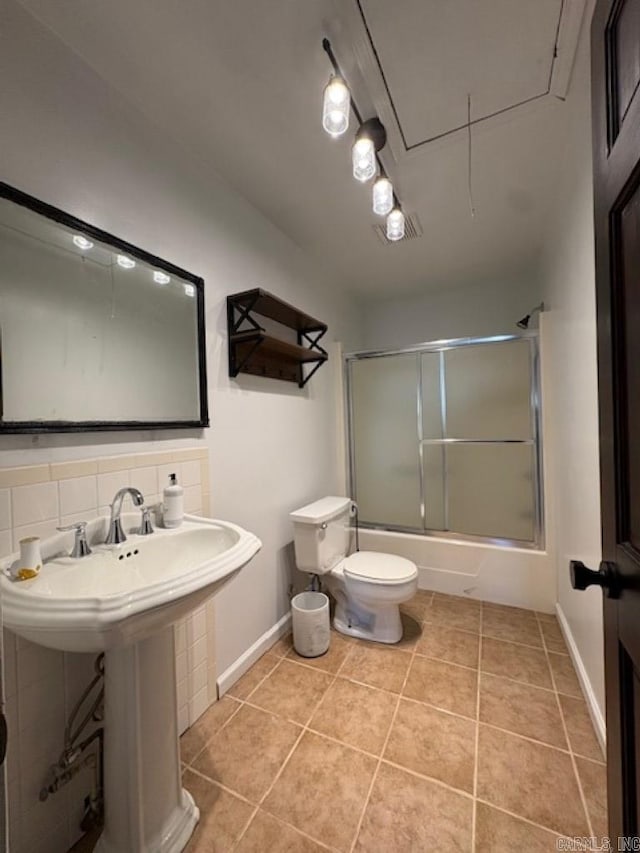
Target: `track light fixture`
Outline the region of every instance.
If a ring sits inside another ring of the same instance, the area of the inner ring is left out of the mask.
[[[401,240],[405,235],[405,217],[391,182],[386,174],[379,157],[379,153],[385,145],[387,140],[386,129],[377,116],[364,120],[349,90],[328,39],[324,38],[322,45],[330,60],[334,73],[324,90],[322,122],[324,130],[334,138],[341,136],[348,130],[350,110],[352,111],[359,125],[352,148],[352,168],[354,178],[363,184],[378,175],[373,185],[372,198],[373,213],[387,217],[386,224],[387,239],[394,241]]]
[[[372,178],[376,173],[376,160],[374,144],[370,138],[358,134],[352,148],[352,159],[353,177],[360,182],[366,182]]]
[[[372,199],[372,204],[373,212],[379,215],[386,216],[392,211],[394,204],[394,198],[393,187],[390,181],[386,175],[382,174],[376,180],[373,186]]]
[[[387,239],[393,242],[403,239],[405,232],[405,217],[401,209],[396,207],[388,214],[386,222],[386,233]]]
[[[322,121],[325,131],[334,138],[341,136],[347,131],[349,125],[350,105],[350,97],[349,90],[341,76],[333,75],[325,88],[323,102],[323,117]]]

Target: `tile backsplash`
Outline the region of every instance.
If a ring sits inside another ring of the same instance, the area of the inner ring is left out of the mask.
[[[94,674],[95,654],[64,654],[29,643],[5,629],[3,637],[4,697],[9,730],[9,741],[7,761],[10,845],[11,853],[65,853],[79,838],[84,799],[91,787],[91,771],[84,770],[69,784],[43,802],[38,799],[50,766],[57,760],[62,749],[65,721]],[[184,489],[185,512],[209,516],[209,470],[207,449],[201,447],[0,469],[0,558],[18,550],[19,540],[28,535],[50,536],[58,526],[107,514],[115,492],[126,484],[139,488],[149,505],[159,503],[170,473],[176,473]],[[213,603],[209,601],[175,627],[178,720],[181,733],[194,722],[216,698],[216,680]]]

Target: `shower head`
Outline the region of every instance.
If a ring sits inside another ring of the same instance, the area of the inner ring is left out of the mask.
[[[544,309],[544,303],[542,302],[516,323],[517,327],[524,330],[528,329],[529,325],[531,319],[535,313],[541,313]]]

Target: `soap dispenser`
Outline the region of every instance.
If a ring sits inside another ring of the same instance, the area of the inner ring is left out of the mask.
[[[178,528],[182,523],[184,514],[183,501],[184,489],[178,484],[176,474],[170,474],[169,479],[169,484],[164,488],[163,497],[163,524],[165,528]]]

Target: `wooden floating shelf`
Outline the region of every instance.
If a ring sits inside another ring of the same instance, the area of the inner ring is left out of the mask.
[[[261,332],[239,332],[232,336],[232,340],[238,350],[244,345],[247,349],[254,343],[260,344],[260,351],[264,354],[275,355],[287,361],[308,363],[326,361],[328,355],[269,336]]]
[[[328,329],[326,325],[265,291],[256,289],[227,297],[227,309],[229,344],[229,376],[236,377],[240,372],[294,382],[303,387],[322,364],[328,360],[328,354],[318,343]],[[297,344],[279,338],[262,327],[254,315],[265,318],[297,332]],[[315,365],[306,375],[302,365]],[[248,324],[249,328],[241,329],[242,324]]]
[[[260,288],[229,296],[227,300],[232,300],[235,306],[244,308],[251,312],[270,319],[292,329],[309,332],[322,330],[326,332],[328,326]]]

